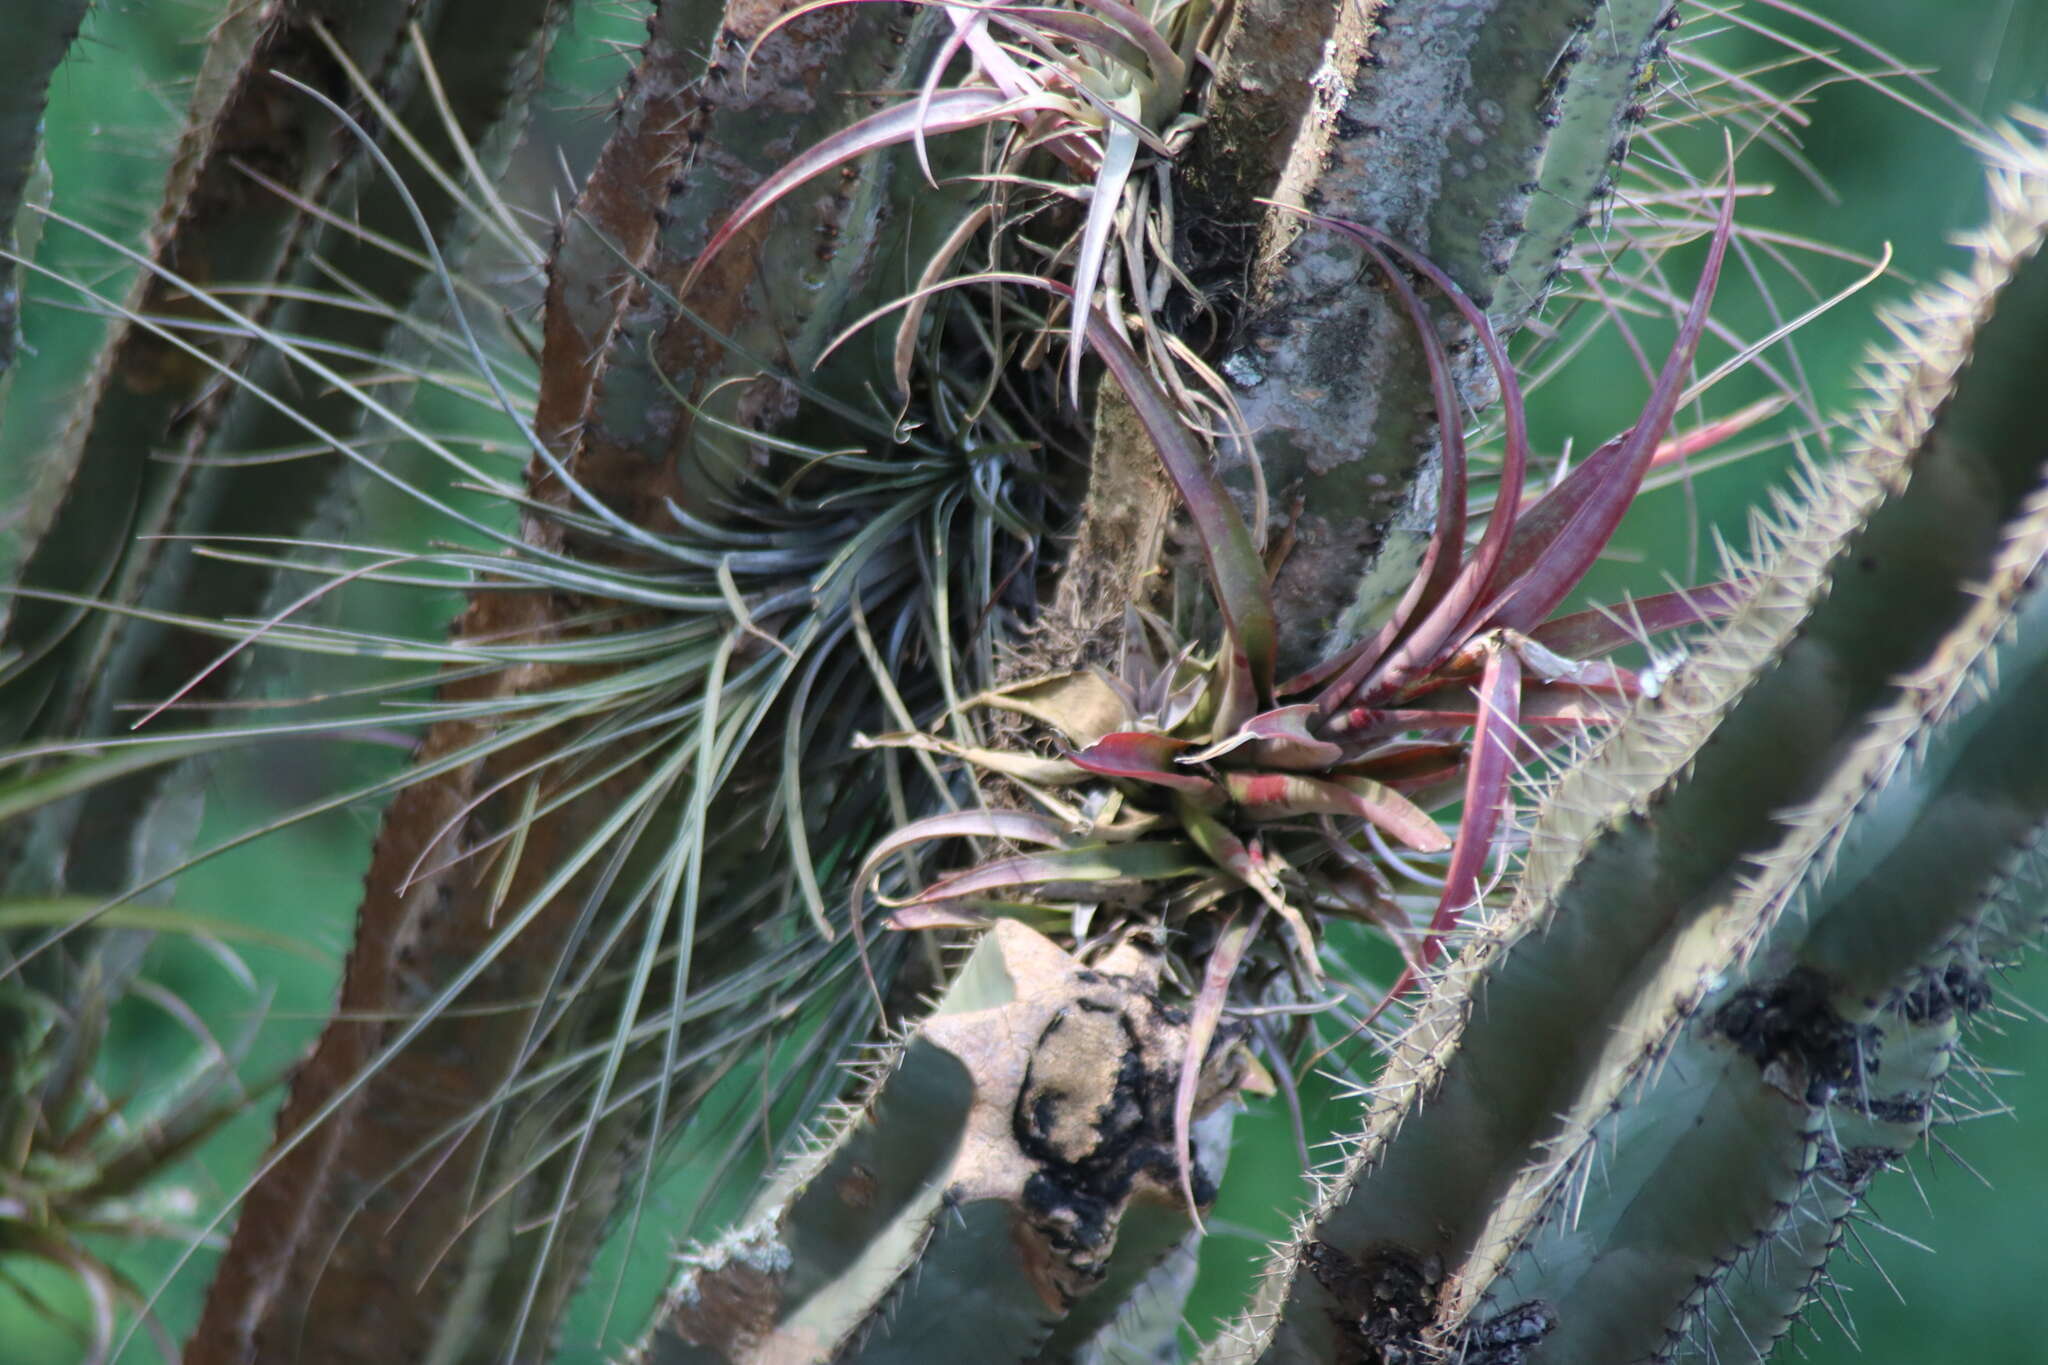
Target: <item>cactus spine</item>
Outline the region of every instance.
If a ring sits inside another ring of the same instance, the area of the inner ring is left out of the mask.
[[[1769,1309],[1731,1292],[1707,1334],[1775,1337],[1872,1162],[1912,1133],[1826,1135],[1828,1105],[1860,1106],[1866,1124],[1893,1098],[1909,1106],[1938,1081],[1954,1010],[1927,997],[1926,984],[1981,956],[1970,927],[2048,811],[2024,761],[1994,761],[1990,749],[2033,727],[2034,581],[2044,545],[2040,451],[2021,434],[2048,295],[2048,261],[2037,254],[2048,211],[2041,151],[2016,134],[1993,149],[1994,214],[1965,277],[1929,293],[1900,323],[1901,351],[1878,362],[1884,389],[1856,457],[1811,479],[1804,505],[1786,504],[1740,610],[1669,681],[1547,792],[1515,901],[1439,987],[1398,1047],[1355,1152],[1281,1259],[1265,1302],[1215,1360],[1328,1360],[1362,1339],[1385,1360],[1429,1342],[1532,1360],[1659,1360],[1681,1346],[1732,1265]],[[1765,1243],[1797,1217],[1824,1225],[1779,1279]],[[1887,1024],[1901,1034],[1899,1091],[1873,1065]],[[1920,870],[1909,886],[1875,875],[1891,857]],[[1924,839],[1957,853],[1930,861]]]

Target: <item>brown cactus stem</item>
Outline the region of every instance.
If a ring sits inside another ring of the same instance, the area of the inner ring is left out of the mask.
[[[459,855],[516,818],[520,787],[470,804],[545,755],[539,739],[447,768],[444,760],[489,735],[482,724],[445,723],[431,730],[415,761],[427,773],[401,791],[383,817],[337,1013],[294,1080],[269,1166],[251,1193],[186,1359],[194,1365],[287,1358],[299,1343],[317,1342],[324,1361],[424,1360],[439,1342],[459,1360],[544,1359],[552,1324],[609,1214],[626,1146],[646,1132],[610,1131],[611,1148],[586,1163],[568,1227],[557,1233],[551,1265],[533,1270],[537,1233],[512,1234],[495,1215],[475,1230],[480,1198],[518,1166],[488,1141],[518,1121],[482,1122],[529,1055],[535,1019],[591,905],[597,873],[589,869],[551,897],[446,1014],[392,1056],[391,1041],[495,942],[497,907],[529,904],[648,773],[637,763],[530,823],[509,888]],[[691,258],[667,233],[683,203],[699,235],[791,148],[844,121],[850,91],[886,87],[894,72],[872,68],[878,50],[902,61],[904,13],[894,6],[835,7],[782,28],[743,74],[739,61],[781,7],[735,0],[728,6],[674,2],[657,12],[616,128],[563,231],[550,267],[537,428],[560,463],[534,458],[526,479],[535,500],[562,507],[592,495],[638,526],[660,525],[667,499],[686,496],[685,469],[652,431],[677,431],[680,409],[646,362],[651,344],[676,391],[699,391],[733,365],[712,340],[660,302],[660,288],[683,278]],[[479,591],[458,623],[456,636],[512,643],[558,641],[591,604],[562,596]],[[756,251],[735,246],[688,301],[721,331],[766,330]],[[446,687],[446,698],[504,705],[581,680],[556,667],[524,666]],[[539,550],[565,548],[558,524],[532,516],[521,535]],[[683,1079],[669,1105],[672,1118],[697,1098]]]

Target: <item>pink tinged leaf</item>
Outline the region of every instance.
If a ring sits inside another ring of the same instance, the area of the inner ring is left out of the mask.
[[[1202,875],[1210,869],[1195,847],[1175,841],[1143,841],[1123,844],[1098,843],[995,860],[942,879],[911,898],[910,905],[925,905],[977,896],[986,891],[1012,887],[1066,883],[1086,884],[1165,880]]]
[[[1058,847],[1069,837],[1063,825],[1049,816],[1032,812],[1000,810],[966,810],[935,815],[911,822],[879,842],[868,854],[857,877],[855,895],[857,899],[889,857],[916,844],[940,839],[963,838],[988,838]]]
[[[938,905],[934,906],[907,906],[891,911],[884,921],[888,928],[902,932],[929,930],[970,930],[985,929],[994,922],[992,916],[953,906]]]
[[[1244,654],[1259,701],[1270,699],[1278,628],[1266,579],[1265,565],[1254,546],[1248,528],[1208,457],[1128,344],[1098,317],[1091,328],[1091,343],[1127,397],[1158,452],[1163,467],[1187,508],[1203,547],[1205,561],[1232,640]]]
[[[1519,490],[1524,482],[1530,450],[1525,403],[1514,368],[1488,317],[1446,272],[1419,253],[1363,224],[1309,215],[1363,242],[1372,242],[1398,255],[1443,292],[1473,331],[1485,352],[1500,388],[1505,433],[1499,484],[1508,494],[1500,498],[1477,547],[1445,598],[1368,680],[1374,688],[1392,687],[1427,670],[1444,648],[1471,634],[1472,605],[1485,599],[1514,527]],[[1350,698],[1342,695],[1324,704],[1326,714],[1346,704]]]
[[[929,66],[920,87],[914,121],[917,129],[912,136],[914,148],[919,167],[927,184],[937,189],[938,182],[930,163],[926,127],[930,118],[931,107],[945,73],[959,51],[985,23],[983,14],[966,14],[958,10],[948,10],[954,26]],[[1010,91],[1013,96],[1020,91]]]
[[[1228,997],[1229,988],[1250,943],[1263,922],[1265,907],[1256,907],[1248,924],[1233,915],[1225,924],[1205,963],[1203,977],[1190,1011],[1187,1041],[1175,1090],[1174,1113],[1176,1161],[1182,1192],[1197,1229],[1202,1230],[1201,1210],[1193,1192],[1191,1127],[1201,1072]]]
[[[1502,586],[1494,596],[1513,589],[1578,515],[1597,489],[1613,479],[1628,435],[1608,440],[1572,469],[1560,484],[1534,499],[1520,516],[1496,577]]]
[[[1174,760],[1188,749],[1190,742],[1151,732],[1120,732],[1108,734],[1086,748],[1068,755],[1068,760],[1092,774],[1151,783],[1198,796],[1210,793],[1214,784],[1206,777],[1177,766]]]
[[[1319,981],[1322,975],[1315,938],[1304,917],[1278,890],[1269,862],[1260,849],[1246,844],[1218,819],[1184,799],[1179,803],[1182,826],[1195,844],[1211,861],[1251,890],[1288,925],[1302,969]]]
[[[1479,880],[1492,849],[1494,834],[1507,797],[1518,719],[1519,665],[1513,654],[1502,647],[1490,655],[1481,686],[1481,713],[1465,784],[1463,819],[1440,900],[1422,945],[1421,966],[1408,965],[1359,1027],[1368,1027],[1388,1007],[1408,991],[1440,953],[1444,937],[1477,900]]]
[[[1186,79],[1183,64],[1157,25],[1138,9],[1115,0],[1078,0],[1081,5],[1101,15],[1145,53],[1152,68],[1151,75],[1154,82],[1178,88]]]
[[[1424,962],[1433,961],[1441,949],[1441,939],[1477,900],[1480,880],[1493,849],[1494,839],[1508,797],[1520,722],[1521,663],[1512,650],[1499,645],[1490,651],[1479,687],[1477,722],[1467,772],[1463,817],[1447,872],[1445,885],[1424,946]]]
[[[1595,657],[1661,633],[1727,617],[1744,598],[1744,590],[1734,582],[1719,582],[1688,590],[1667,593],[1554,618],[1532,629],[1530,638],[1556,652],[1581,659]]]
[[[1437,520],[1422,563],[1388,625],[1398,631],[1426,620],[1456,580],[1465,536],[1465,510],[1467,502],[1466,463],[1462,414],[1447,352],[1435,323],[1406,277],[1370,236],[1351,233],[1380,267],[1407,314],[1421,344],[1430,381],[1441,447]],[[1376,670],[1389,646],[1399,641],[1398,632],[1382,643],[1378,635],[1366,642],[1373,648],[1347,651],[1350,660],[1320,698],[1325,714],[1336,709]]]
[[[1028,812],[980,810],[944,813],[912,822],[883,839],[869,853],[853,883],[848,906],[853,935],[867,982],[879,1005],[882,996],[870,962],[861,902],[886,859],[916,844],[942,838],[987,837],[1057,846],[1065,839],[1064,827],[1046,816]]]
[[[992,203],[982,205],[963,217],[929,260],[920,275],[915,292],[906,305],[896,336],[893,351],[893,376],[899,394],[909,394],[919,328],[937,284],[959,253],[976,233],[994,217],[995,207]]]
[[[1017,118],[1045,105],[1044,99],[1026,95],[1014,100],[1002,92],[982,87],[968,87],[935,92],[927,105],[917,100],[895,105],[860,120],[823,139],[781,165],[748,194],[707,241],[678,290],[678,296],[686,299],[702,270],[743,229],[798,186],[863,155],[916,138],[984,125],[1005,118]]]
[[[1060,39],[1076,47],[1088,48],[1133,71],[1142,71],[1151,64],[1147,52],[1122,35],[1117,28],[1097,18],[1067,10],[1027,6],[1005,5],[982,9],[990,23],[1036,49],[1062,70],[1072,67],[1071,59],[1057,45]]]
[[[1177,761],[1185,764],[1210,761],[1249,745],[1248,756],[1260,766],[1305,771],[1326,769],[1343,760],[1345,748],[1318,736],[1310,726],[1317,717],[1316,707],[1306,703],[1276,708],[1251,717],[1224,739],[1199,751],[1181,756]]]
[[[1347,858],[1346,865],[1335,869],[1330,885],[1331,895],[1351,913],[1381,929],[1400,953],[1406,970],[1418,973],[1426,967],[1420,955],[1421,934],[1406,914],[1368,870]],[[1350,853],[1349,846],[1338,839],[1335,844]]]
[[[1520,721],[1525,728],[1602,725],[1612,723],[1616,716],[1615,704],[1600,700],[1601,696],[1635,695],[1636,688],[1611,687],[1599,692],[1567,684],[1523,688]],[[1474,688],[1466,685],[1452,685],[1429,695],[1430,705],[1378,710],[1372,713],[1386,732],[1445,730],[1475,725],[1483,714]]]
[[[1504,589],[1473,623],[1475,629],[1498,626],[1527,632],[1550,615],[1577,584],[1611,538],[1638,489],[1676,411],[1685,380],[1706,324],[1731,234],[1736,198],[1732,171],[1697,289],[1641,417],[1615,448],[1608,466],[1596,466],[1599,454],[1580,467],[1550,497],[1557,497],[1577,479],[1590,479],[1582,504],[1571,514],[1568,522],[1541,550],[1525,574]]]
[[[1750,404],[1725,417],[1706,422],[1661,442],[1648,465],[1652,473],[1681,463],[1728,441],[1785,410],[1793,400],[1789,395],[1779,394]]]
[[[869,852],[853,884],[849,908],[852,925],[865,962],[865,935],[860,903],[881,867],[890,857],[916,844],[950,838],[991,838],[1056,847],[1066,841],[1067,831],[1057,820],[1034,812],[994,810],[974,810],[943,813],[911,822],[886,837]]]
[[[994,83],[1013,98],[1040,90],[1040,84],[1025,68],[1018,64],[967,7],[959,5],[947,5],[947,12],[956,29],[966,33],[965,40],[981,74]]]
[[[1470,749],[1462,742],[1409,741],[1395,744],[1373,752],[1342,770],[1342,775],[1368,777],[1405,794],[1437,786],[1446,780],[1461,777]]]
[[[1363,777],[1328,779],[1306,777],[1297,774],[1234,772],[1223,775],[1230,797],[1255,815],[1268,818],[1313,814],[1348,815],[1362,818],[1418,852],[1442,852],[1452,844],[1436,821],[1405,797],[1375,780]]]

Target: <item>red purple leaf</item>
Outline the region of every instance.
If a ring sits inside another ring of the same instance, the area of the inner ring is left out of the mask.
[[[1389,746],[1343,768],[1342,775],[1368,777],[1405,794],[1438,785],[1463,773],[1469,750],[1464,742],[1410,741]]]
[[[1057,847],[1067,839],[1067,831],[1056,819],[1033,812],[1001,810],[969,810],[944,813],[917,820],[894,831],[871,849],[855,882],[857,897],[885,860],[894,854],[917,843],[960,837],[985,837]]]
[[[1480,687],[1481,713],[1466,777],[1463,817],[1442,894],[1422,946],[1422,964],[1424,968],[1440,954],[1442,939],[1477,900],[1479,880],[1492,849],[1494,836],[1507,798],[1519,720],[1519,661],[1509,649],[1496,646],[1490,653]],[[1418,980],[1421,971],[1409,965],[1361,1025],[1369,1024]]]
[[[1195,795],[1209,794],[1214,786],[1208,778],[1176,765],[1175,759],[1189,748],[1189,742],[1157,733],[1125,731],[1108,734],[1085,748],[1068,754],[1069,761],[1087,771],[1105,777],[1128,779],[1151,783]]]
[[[1530,631],[1530,638],[1559,653],[1578,658],[1593,658],[1652,635],[1725,617],[1742,601],[1745,592],[1734,582],[1719,582],[1688,590],[1666,593],[1551,619]]]
[[[1386,628],[1366,642],[1369,647],[1345,652],[1349,661],[1324,693],[1326,713],[1351,694],[1377,668],[1387,648],[1399,640],[1399,630],[1427,621],[1429,613],[1440,603],[1457,578],[1465,535],[1465,512],[1467,501],[1466,461],[1462,416],[1449,358],[1435,324],[1410,283],[1370,234],[1350,232],[1380,267],[1402,305],[1420,341],[1431,386],[1441,449],[1437,520],[1422,563]],[[1389,627],[1395,632],[1381,641]]]
[[[1204,451],[1126,342],[1098,316],[1090,329],[1090,342],[1116,380],[1157,449],[1163,467],[1187,508],[1203,547],[1205,561],[1233,642],[1245,655],[1260,703],[1270,702],[1278,628],[1267,583],[1266,570],[1237,507]]]
[[[932,930],[974,930],[986,928],[992,923],[991,917],[982,913],[946,905],[928,906],[904,906],[891,911],[885,920],[888,928],[901,932]]]
[[[1526,409],[1516,373],[1486,315],[1442,269],[1417,252],[1364,224],[1310,215],[1363,243],[1375,244],[1397,254],[1442,290],[1477,336],[1500,385],[1505,434],[1500,480],[1503,492],[1476,549],[1443,599],[1367,673],[1359,687],[1348,690],[1332,685],[1317,701],[1327,715],[1349,703],[1362,688],[1376,694],[1429,671],[1444,652],[1472,634],[1472,606],[1485,600],[1515,524],[1519,490],[1523,482],[1529,453]]]
[[[1497,626],[1527,632],[1548,617],[1569,594],[1608,543],[1634,497],[1676,411],[1686,375],[1702,335],[1731,234],[1736,197],[1732,170],[1706,260],[1693,299],[1638,423],[1609,451],[1606,447],[1572,473],[1561,486],[1539,502],[1532,516],[1541,516],[1545,502],[1564,496],[1577,480],[1579,501],[1565,522],[1537,550],[1527,570],[1498,590],[1498,596],[1470,621],[1473,630]]]
[[[806,149],[778,167],[742,200],[704,245],[677,293],[686,299],[700,272],[741,230],[802,183],[865,154],[917,138],[979,126],[1041,107],[1042,101],[1012,99],[1000,91],[983,87],[965,87],[933,93],[928,101],[922,98],[891,106],[846,127]]]
[[[1207,762],[1249,746],[1249,757],[1260,766],[1292,770],[1324,770],[1343,759],[1345,748],[1318,736],[1309,724],[1317,715],[1314,705],[1298,704],[1272,709],[1249,718],[1222,740],[1196,752],[1179,756],[1178,763]]]
[[[1219,1023],[1231,983],[1249,945],[1263,921],[1265,906],[1256,908],[1249,923],[1240,923],[1236,915],[1227,921],[1206,959],[1202,980],[1191,1008],[1186,1045],[1176,1086],[1174,1104],[1174,1133],[1176,1160],[1182,1192],[1198,1230],[1201,1226],[1201,1212],[1193,1193],[1191,1135],[1194,1102],[1202,1068]]]
[[[1478,716],[1468,766],[1463,815],[1445,884],[1423,953],[1426,962],[1435,959],[1442,937],[1476,901],[1480,882],[1508,796],[1515,747],[1519,739],[1521,662],[1511,649],[1498,645],[1489,651],[1478,694]]]
[[[882,995],[868,956],[865,925],[860,903],[876,872],[890,856],[917,843],[953,837],[988,837],[1020,842],[1057,845],[1065,840],[1064,827],[1046,815],[1017,811],[976,810],[945,813],[920,819],[895,831],[871,849],[854,882],[849,905],[850,920],[863,971],[879,1004]]]

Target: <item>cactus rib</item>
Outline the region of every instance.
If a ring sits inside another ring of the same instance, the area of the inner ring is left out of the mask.
[[[1902,749],[1955,697],[1956,664],[1978,657],[2007,625],[2036,553],[2038,453],[2020,418],[2040,336],[2036,301],[2048,264],[2035,254],[2048,214],[2041,154],[2017,136],[1994,150],[1997,217],[1975,244],[1971,275],[1921,301],[1857,458],[1815,477],[1807,506],[1788,513],[1744,606],[1647,702],[1559,780],[1534,831],[1518,901],[1437,988],[1391,1063],[1355,1157],[1304,1226],[1300,1248],[1326,1247],[1357,1265],[1395,1253],[1443,1267],[1443,1301],[1429,1300],[1430,1328],[1453,1340],[1527,1304],[1506,1286],[1488,1303],[1500,1272],[1547,1227],[1568,1239],[1570,1224],[1553,1222],[1615,1116],[1664,1079],[1681,1092],[1721,1074],[1741,1093],[1760,1094],[1728,1049],[1697,1027],[1670,1051],[1722,978],[1777,924],[1799,879],[1831,862],[1847,824],[1898,766]],[[1218,1358],[1313,1359],[1355,1328],[1355,1316],[1314,1274],[1292,1273],[1275,1279],[1267,1313]],[[1670,1277],[1691,1293],[1699,1265],[1732,1260],[1798,1191],[1809,1121],[1802,1095],[1779,1123],[1752,1130],[1746,1150],[1778,1174],[1751,1228]],[[1633,1349],[1656,1351],[1686,1303],[1651,1303],[1655,1337]],[[1907,935],[1893,974],[1938,945]],[[1696,1143],[1685,1155],[1702,1160],[1732,1151]],[[1843,942],[1866,946],[1883,935],[1852,931]],[[1862,984],[1881,991],[1889,979],[1874,970]]]
[[[90,0],[51,0],[15,15],[4,50],[0,50],[0,246],[18,251],[35,230],[26,220],[41,166],[42,118],[50,80],[78,33]],[[12,264],[0,264],[0,395],[11,369],[19,340],[19,280]]]

